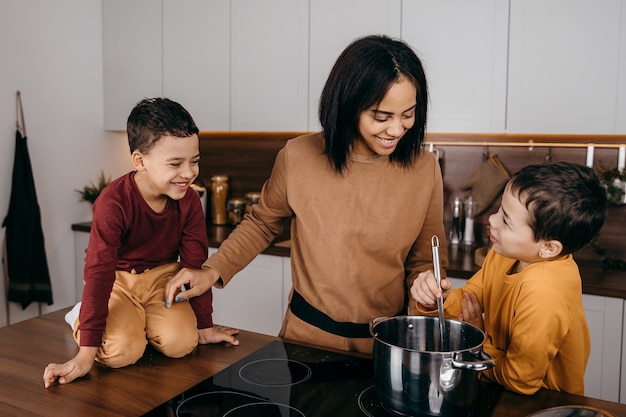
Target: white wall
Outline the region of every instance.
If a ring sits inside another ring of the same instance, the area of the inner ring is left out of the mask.
[[[6,215],[9,204],[14,153],[16,113],[15,100],[16,91],[21,90],[25,115],[29,150],[42,218],[48,263],[53,287],[54,305],[41,304],[43,314],[71,305],[75,299],[74,244],[71,223],[90,220],[91,208],[88,203],[80,202],[74,190],[98,178],[100,170],[115,178],[131,168],[125,135],[103,131],[103,98],[102,9],[101,0],[0,0],[0,222]],[[34,303],[23,312],[18,303],[10,303],[10,323],[36,315],[39,307]],[[4,286],[4,273],[0,269],[0,325],[6,324],[6,294]]]

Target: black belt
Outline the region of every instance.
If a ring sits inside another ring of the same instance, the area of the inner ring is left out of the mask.
[[[337,335],[349,338],[371,338],[369,322],[365,324],[348,322],[338,322],[309,304],[298,292],[294,290],[290,304],[290,308],[293,314],[302,320],[327,332]]]

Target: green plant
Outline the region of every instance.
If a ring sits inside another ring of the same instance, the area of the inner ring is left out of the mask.
[[[620,171],[616,168],[608,168],[600,165],[598,169],[598,174],[602,183],[605,185],[607,192],[607,198],[609,203],[615,205],[623,204],[623,200],[625,193],[624,189],[620,186],[626,179],[626,174],[624,170]]]
[[[98,179],[97,183],[90,182],[90,183],[79,190],[73,190],[80,195],[80,201],[87,201],[92,204],[93,204],[96,199],[102,191],[111,181],[111,177],[106,177],[102,170]]]

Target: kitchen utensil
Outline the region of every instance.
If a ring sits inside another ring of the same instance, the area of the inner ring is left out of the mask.
[[[578,405],[570,405],[566,406],[561,406],[550,408],[528,415],[527,417],[614,417],[614,415],[602,410],[593,407]]]
[[[439,241],[438,236],[434,235],[431,240],[433,259],[434,274],[440,291],[442,291],[441,284],[441,268],[439,256]],[[439,330],[440,350],[442,351],[446,350],[446,337],[445,320],[443,306],[443,298],[438,296],[437,301],[437,305],[439,326]]]
[[[468,416],[479,390],[478,372],[493,367],[496,362],[481,349],[487,337],[484,332],[471,324],[453,320],[447,320],[449,351],[443,352],[438,349],[437,340],[432,337],[438,324],[436,317],[416,316],[397,316],[392,318],[382,317],[373,320],[370,326],[370,332],[374,338],[373,361],[375,386],[382,405],[392,411],[411,416],[417,415],[442,416]]]

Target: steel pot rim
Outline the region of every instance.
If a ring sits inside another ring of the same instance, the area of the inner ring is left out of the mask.
[[[380,339],[375,331],[375,327],[380,324],[388,321],[406,319],[414,319],[419,321],[430,320],[434,321],[439,320],[438,317],[413,315],[405,315],[401,316],[395,316],[389,317],[383,316],[372,319],[369,326],[371,336],[373,337],[375,341],[389,347],[400,349],[410,352],[434,354],[444,355],[449,354],[453,354],[463,352],[475,352],[481,350],[488,337],[485,332],[479,328],[469,323],[452,319],[444,319],[448,323],[457,323],[462,326],[474,329],[482,335],[482,342],[476,345],[461,349],[457,349],[445,351],[433,351],[410,348],[400,346]]]

